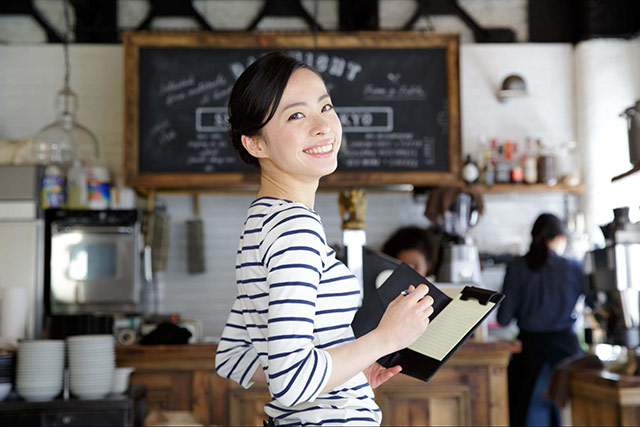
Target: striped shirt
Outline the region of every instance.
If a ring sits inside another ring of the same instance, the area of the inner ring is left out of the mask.
[[[350,325],[358,307],[360,290],[357,280],[344,264],[335,258],[335,252],[328,246],[319,214],[300,203],[262,196],[251,204],[241,237],[236,260],[236,276],[238,293],[222,335],[216,356],[216,370],[221,376],[230,378],[246,388],[252,385],[251,379],[259,363],[264,370],[272,400],[265,405],[265,413],[274,419],[277,425],[380,425],[381,412],[374,400],[373,392],[364,374],[360,373],[329,392],[321,393],[331,375],[332,359],[326,350],[355,339]]]

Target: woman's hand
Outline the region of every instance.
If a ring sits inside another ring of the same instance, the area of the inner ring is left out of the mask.
[[[432,297],[427,295],[428,291],[428,287],[424,283],[416,287],[412,286],[408,287],[410,292],[407,296],[400,295],[388,305],[378,326],[374,332],[379,336],[380,342],[388,346],[386,354],[405,348],[412,344],[425,330],[429,322],[428,317],[433,313],[433,309],[432,305],[434,301]]]
[[[400,365],[397,365],[389,368],[385,368],[377,362],[375,362],[363,370],[363,374],[364,373],[372,389],[374,389],[401,371],[402,369]]]

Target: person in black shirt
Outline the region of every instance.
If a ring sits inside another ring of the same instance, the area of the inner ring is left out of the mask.
[[[510,420],[512,426],[535,425],[560,425],[559,411],[550,401],[542,399],[540,394],[547,389],[554,368],[561,360],[581,352],[577,336],[573,330],[574,318],[573,313],[577,300],[583,292],[583,276],[581,263],[560,256],[566,246],[566,233],[561,220],[552,214],[544,213],[536,219],[531,232],[532,240],[529,251],[525,256],[517,258],[508,264],[502,291],[506,296],[498,310],[497,321],[505,327],[515,318],[520,331],[518,337],[522,344],[522,352],[512,356],[508,369]]]

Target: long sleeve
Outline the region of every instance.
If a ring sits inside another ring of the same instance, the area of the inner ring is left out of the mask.
[[[267,346],[269,364],[268,385],[272,395],[280,404],[289,407],[302,402],[309,402],[315,399],[328,381],[331,371],[331,357],[327,351],[317,348],[314,343],[314,331],[319,282],[324,268],[324,260],[326,256],[326,247],[323,228],[316,216],[302,208],[295,208],[266,219],[263,230],[264,234],[261,253],[263,266],[266,270],[269,299],[268,311]]]
[[[215,364],[216,370],[219,375],[233,380],[245,388],[249,388],[252,384],[251,379],[259,364],[257,352],[250,339],[242,312],[240,301],[237,297],[223,331],[222,337],[218,346],[215,358]]]
[[[497,319],[500,325],[507,326],[515,316],[519,302],[519,284],[517,278],[517,272],[514,264],[510,263],[507,267],[505,277],[504,279],[502,292],[505,296],[504,300],[498,308]]]

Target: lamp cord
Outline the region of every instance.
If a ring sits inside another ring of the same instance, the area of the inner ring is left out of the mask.
[[[314,26],[313,24],[312,29],[313,41],[314,49],[317,49],[317,45],[318,45],[317,41],[318,27],[319,3],[319,1],[315,0],[314,3]]]
[[[70,64],[68,44],[71,30],[70,25],[70,21],[68,0],[63,0],[63,11],[65,26],[65,32],[63,40],[64,68],[64,87],[65,91],[69,89],[70,81]],[[64,113],[69,115],[69,98],[68,94],[65,94],[64,103]]]

